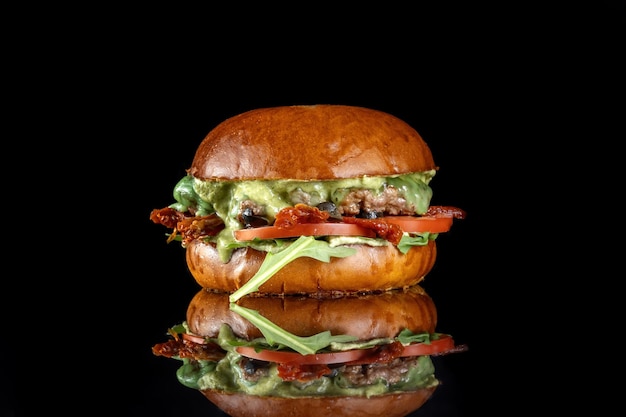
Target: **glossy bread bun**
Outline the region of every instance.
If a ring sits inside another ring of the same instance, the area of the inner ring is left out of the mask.
[[[420,283],[433,267],[436,259],[436,244],[432,239],[427,245],[412,247],[405,255],[393,246],[373,247],[365,245],[350,245],[357,250],[356,254],[343,258],[332,258],[326,263],[307,257],[298,258],[286,265],[260,287],[259,292],[283,294],[308,293],[373,291],[407,287]],[[229,262],[223,264],[214,245],[195,240],[189,243],[186,249],[187,268],[201,287],[233,292],[243,286],[259,269],[267,253],[248,248],[236,249]]]
[[[400,119],[384,112],[360,107],[337,105],[314,105],[310,106],[287,106],[252,110],[225,120],[208,133],[197,150],[189,172],[195,178],[216,180],[281,179],[320,180],[402,174],[436,169],[430,149],[416,130]]]
[[[254,310],[288,332],[304,337],[313,335],[327,330],[336,335],[344,334],[354,336],[361,340],[397,336],[403,329],[407,328],[415,333],[427,332],[434,333],[438,316],[432,298],[418,285],[407,289],[377,293],[329,297],[285,296],[244,297],[237,302],[240,306]],[[246,319],[231,311],[229,307],[228,293],[221,293],[202,289],[193,298],[188,307],[186,319],[190,329],[195,334],[208,337],[216,337],[222,323],[228,324],[236,335],[249,340],[262,336],[261,332]]]
[[[351,397],[347,396],[331,397],[305,397],[296,399],[290,398],[259,396],[254,396],[238,393],[230,393],[211,390],[205,390],[201,391],[210,401],[232,417],[318,417],[322,416],[343,417],[404,417],[421,407],[432,395],[437,387],[431,387],[410,392],[396,393],[368,397]]]

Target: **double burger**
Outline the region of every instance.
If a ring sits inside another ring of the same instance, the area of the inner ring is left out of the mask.
[[[189,305],[185,321],[169,329],[170,340],[153,346],[153,354],[182,360],[178,375],[180,382],[198,390],[230,416],[319,415],[320,411],[338,416],[404,416],[422,406],[438,385],[430,356],[463,351],[449,335],[436,332],[436,308],[420,285],[433,267],[437,256],[436,239],[451,228],[455,219],[465,219],[465,211],[454,206],[430,206],[432,191],[429,184],[437,171],[431,151],[417,131],[403,121],[387,113],[361,107],[339,105],[279,106],[252,110],[227,119],[210,131],[197,149],[190,168],[174,188],[172,205],[151,211],[150,220],[167,228],[167,242],[181,242],[189,271],[202,289]]]

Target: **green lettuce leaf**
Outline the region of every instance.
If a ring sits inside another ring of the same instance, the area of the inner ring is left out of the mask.
[[[301,354],[313,354],[335,342],[342,343],[348,342],[356,340],[356,337],[345,335],[332,336],[329,330],[312,336],[304,337],[298,336],[286,331],[258,313],[258,311],[239,306],[235,303],[230,303],[230,309],[240,315],[249,321],[261,331],[269,345],[282,345],[288,347]]]
[[[356,249],[342,246],[332,247],[325,241],[321,240],[317,240],[311,236],[300,236],[299,238],[280,252],[272,253],[267,254],[261,266],[257,272],[249,281],[236,291],[229,296],[229,302],[235,302],[244,296],[253,292],[258,291],[259,287],[268,280],[282,268],[292,261],[300,257],[310,257],[323,262],[329,262],[331,257],[346,257],[354,254]]]
[[[438,234],[434,234],[426,232],[422,233],[410,235],[405,233],[402,237],[397,247],[404,255],[414,246],[422,246],[427,245],[429,240],[435,240]]]

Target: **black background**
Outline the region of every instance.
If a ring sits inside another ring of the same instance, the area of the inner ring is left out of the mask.
[[[572,140],[571,132],[588,129],[612,136],[608,123],[618,112],[621,97],[624,14],[623,2],[607,2],[571,9],[498,9],[488,4],[448,5],[432,11],[387,10],[355,15],[290,12],[286,18],[267,20],[251,10],[207,11],[193,17],[164,10],[128,10],[113,14],[106,24],[86,16],[69,30],[38,38],[31,46],[27,63],[16,60],[13,67],[16,90],[10,115],[19,129],[12,132],[21,169],[10,175],[29,185],[29,194],[11,191],[13,217],[29,221],[7,221],[18,242],[6,254],[15,265],[9,291],[5,292],[1,416],[14,417],[41,415],[34,410],[60,411],[68,414],[98,411],[123,416],[199,416],[220,415],[202,395],[179,384],[174,376],[179,363],[151,355],[151,346],[164,340],[166,328],[183,320],[188,303],[199,288],[186,269],[183,249],[165,243],[164,229],[149,222],[150,210],[171,204],[173,186],[189,166],[196,148],[207,132],[224,119],[258,107],[299,104],[346,104],[387,111],[411,124],[429,144],[440,170],[432,182],[433,203],[464,208],[469,216],[439,238],[437,263],[423,284],[439,310],[438,328],[470,347],[467,353],[437,358],[436,369],[443,384],[416,416],[459,416],[501,410],[501,403],[528,405],[528,398],[519,401],[520,388],[544,372],[518,351],[520,341],[547,330],[520,317],[537,304],[527,286],[537,270],[533,246],[541,233],[523,219],[549,203],[556,188],[540,191],[554,165],[552,150]]]

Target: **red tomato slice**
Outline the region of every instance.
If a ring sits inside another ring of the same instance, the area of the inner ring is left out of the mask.
[[[453,218],[448,216],[426,216],[422,217],[408,216],[386,216],[379,219],[398,226],[405,232],[411,233],[412,232],[421,232],[440,233],[449,231],[450,228],[453,222]]]
[[[402,357],[411,356],[415,356],[432,355],[445,352],[454,348],[455,346],[454,341],[452,337],[448,335],[441,335],[439,339],[430,341],[430,344],[422,343],[411,344],[405,347],[401,355]]]
[[[240,241],[249,241],[255,238],[262,239],[269,239],[284,238],[304,236],[356,236],[375,237],[375,231],[353,224],[341,223],[306,223],[304,224],[297,224],[290,228],[278,228],[274,226],[266,226],[254,228],[236,230],[234,233],[235,238]]]
[[[368,350],[364,349],[325,353],[303,355],[296,352],[290,352],[267,350],[262,350],[258,352],[252,347],[237,347],[236,350],[241,355],[255,359],[272,362],[281,363],[295,363],[304,365],[321,364],[343,363],[357,360],[367,355]]]
[[[454,349],[455,345],[452,337],[448,335],[441,335],[439,339],[433,340],[429,343],[416,343],[405,346],[399,356],[404,357],[423,356],[439,354]],[[357,360],[347,363],[347,365],[361,365],[374,363],[378,361],[379,357],[375,351],[371,354],[363,357]]]
[[[183,339],[199,344],[206,344],[206,341],[204,337],[200,336],[183,333],[182,336]]]
[[[373,348],[352,350],[336,352],[303,355],[296,352],[291,352],[267,350],[256,351],[253,347],[245,346],[247,347],[237,347],[236,350],[241,355],[255,359],[271,362],[282,363],[294,363],[304,365],[341,363],[365,364],[375,361],[376,355]],[[402,357],[432,355],[445,352],[454,348],[455,346],[453,338],[448,335],[442,335],[439,339],[431,341],[429,344],[425,343],[417,343],[406,346],[400,355]]]

